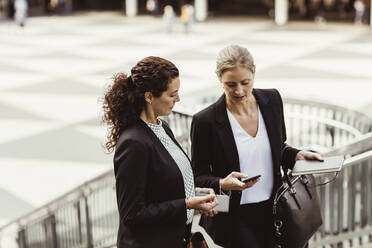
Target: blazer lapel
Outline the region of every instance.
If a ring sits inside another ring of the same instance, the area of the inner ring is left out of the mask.
[[[239,156],[236,145],[231,126],[227,115],[225,95],[223,94],[216,103],[215,108],[215,116],[217,125],[216,129],[219,137],[227,158],[229,158],[231,170],[240,172]]]
[[[280,121],[281,120],[277,117],[277,113],[276,113],[273,108],[274,106],[272,102],[270,104],[270,98],[263,94],[262,95],[262,91],[254,89],[253,92],[254,95],[260,108],[265,124],[268,135],[269,140],[271,149],[272,157],[274,168],[275,171],[277,166],[276,166],[279,156],[278,151],[280,151],[280,142],[278,142],[279,134],[275,129]]]
[[[167,134],[180,149],[185,155],[189,161],[191,165],[191,161],[189,157],[185,152],[181,146],[175,138],[171,130],[167,125],[163,123],[163,127],[165,131]]]
[[[140,120],[140,124],[143,128],[144,130],[151,138],[156,145],[155,145],[157,149],[161,155],[161,157],[166,158],[172,166],[172,167],[177,169],[181,176],[182,177],[181,171],[180,171],[178,166],[175,161],[167,150],[156,135],[151,129],[151,128],[147,126],[147,125],[144,121]]]

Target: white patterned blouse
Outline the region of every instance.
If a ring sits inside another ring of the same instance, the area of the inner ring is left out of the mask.
[[[184,153],[167,134],[164,129],[162,125],[162,121],[158,118],[158,124],[154,124],[145,122],[155,134],[169,153],[178,166],[183,176],[185,192],[186,198],[190,198],[195,196],[195,192],[194,179],[192,170],[191,165],[189,160]],[[186,224],[190,224],[192,221],[194,210],[192,209],[187,209],[186,213],[187,215],[187,220]]]

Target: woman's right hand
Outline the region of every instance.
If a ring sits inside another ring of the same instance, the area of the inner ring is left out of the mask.
[[[201,211],[204,214],[208,216],[212,216],[217,214],[219,212],[213,209],[213,208],[218,205],[217,197],[213,194],[208,194],[210,195],[201,196],[197,196],[186,199],[186,207],[189,209],[193,209]]]
[[[222,190],[243,190],[247,188],[251,187],[260,180],[260,178],[254,179],[256,180],[249,181],[245,183],[240,180],[242,178],[246,178],[247,176],[246,174],[234,171],[224,178],[220,180],[220,185]]]

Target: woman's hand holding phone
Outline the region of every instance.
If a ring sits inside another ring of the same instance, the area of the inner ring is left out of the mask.
[[[260,180],[261,175],[256,176],[251,178],[248,178],[246,174],[233,171],[235,172],[232,172],[226,177],[220,180],[220,183],[221,189],[226,190],[243,190],[247,188],[251,187]],[[245,180],[244,180],[246,177],[247,179]]]

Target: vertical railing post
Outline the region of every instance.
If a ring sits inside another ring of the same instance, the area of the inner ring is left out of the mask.
[[[329,188],[329,195],[328,199],[329,201],[328,205],[329,203],[330,227],[330,233],[333,235],[337,234],[336,229],[337,229],[336,220],[337,222],[336,201],[335,203],[336,198],[336,194],[337,194],[334,184],[328,184],[325,186]],[[329,180],[329,176],[326,176],[327,180]]]
[[[372,225],[372,180],[371,182],[372,174],[372,160],[371,158],[368,162],[368,171],[366,177],[367,175],[367,185],[364,186],[367,188],[367,193],[366,191],[367,197],[367,203],[366,207],[368,212],[368,218],[367,223],[368,225]],[[372,233],[371,236],[372,238]]]
[[[88,200],[86,196],[84,196],[85,208],[86,219],[87,233],[87,248],[93,248],[93,240],[92,231],[92,227],[90,219],[89,209]]]
[[[335,127],[331,126],[327,126],[327,131],[329,132],[331,139],[331,147],[334,147],[335,145]]]
[[[337,215],[338,213],[337,220],[337,233],[339,234],[342,232],[344,216],[344,193],[343,186],[344,174],[342,171],[336,180],[335,184],[337,185],[337,194],[338,198],[337,205]]]
[[[51,240],[51,247],[55,248],[59,248],[58,245],[57,235],[56,226],[56,222],[55,215],[53,214],[49,217],[49,221]]]
[[[361,205],[362,203],[361,210],[361,217],[360,221],[361,223],[361,227],[364,228],[368,223],[368,210],[367,208],[368,204],[367,200],[368,202],[368,169],[369,169],[368,165],[368,161],[366,161],[361,164],[362,168],[361,169],[362,171],[360,180],[361,188],[360,187],[361,195]]]
[[[77,201],[75,204],[75,206],[77,213],[78,229],[78,240],[79,244],[82,244],[83,242],[83,233],[82,228],[81,213],[80,204],[81,206],[81,201]]]
[[[26,241],[26,233],[25,229],[23,229],[19,231],[18,234],[17,241],[19,248],[28,248]]]
[[[370,1],[370,25],[372,28],[372,1]]]

